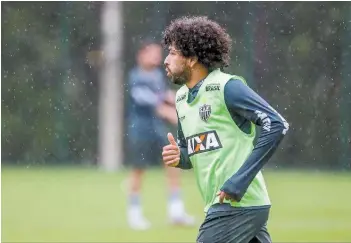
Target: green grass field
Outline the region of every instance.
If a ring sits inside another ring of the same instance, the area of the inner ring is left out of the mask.
[[[167,224],[166,209],[166,181],[162,170],[153,170],[146,174],[143,195],[143,200],[145,213],[153,225],[151,230],[143,232],[137,232],[130,230],[127,226],[125,217],[126,203],[126,193],[125,182],[127,171],[115,173],[106,173],[95,169],[81,168],[34,168],[2,167],[2,242],[183,242],[195,242],[198,227],[204,216],[202,212],[203,205],[190,170],[182,174],[183,193],[188,211],[198,218],[198,226],[191,228],[173,227]],[[273,205],[268,227],[274,242],[351,242],[351,175],[346,173],[286,172],[265,171],[264,173]]]

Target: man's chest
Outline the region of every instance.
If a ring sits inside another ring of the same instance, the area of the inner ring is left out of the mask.
[[[222,105],[220,101],[215,99],[199,99],[196,104],[189,104],[185,101],[177,107],[178,116],[183,130],[186,134],[191,135],[198,131],[202,131],[214,128],[220,117],[223,113],[221,107]]]

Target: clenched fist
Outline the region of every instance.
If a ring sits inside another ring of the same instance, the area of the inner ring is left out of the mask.
[[[172,134],[168,132],[167,137],[170,144],[163,147],[163,150],[162,155],[164,164],[171,167],[175,167],[179,164],[180,158],[180,150]]]

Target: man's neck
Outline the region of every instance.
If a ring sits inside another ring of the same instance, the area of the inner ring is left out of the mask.
[[[206,68],[202,67],[203,68],[197,68],[193,69],[191,75],[190,79],[186,84],[186,86],[190,89],[192,88],[198,83],[202,80],[207,77],[208,73],[208,70]]]

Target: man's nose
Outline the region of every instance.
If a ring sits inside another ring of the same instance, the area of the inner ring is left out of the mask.
[[[167,55],[164,61],[164,66],[167,67],[169,65],[168,61],[168,57]]]

